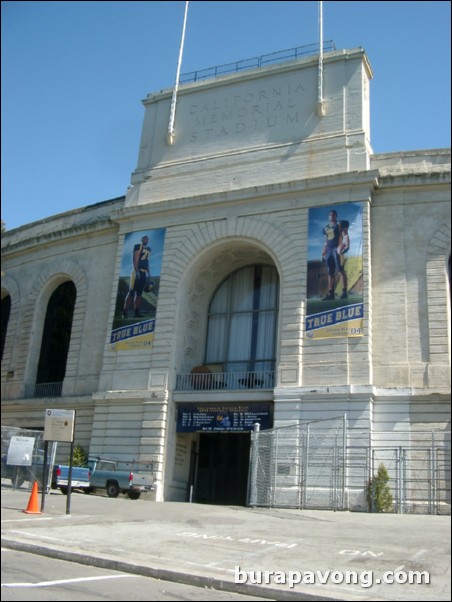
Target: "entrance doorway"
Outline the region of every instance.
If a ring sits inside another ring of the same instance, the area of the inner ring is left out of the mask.
[[[200,433],[198,460],[197,464],[194,501],[201,503],[224,505],[246,505],[250,446],[250,432],[242,433]]]

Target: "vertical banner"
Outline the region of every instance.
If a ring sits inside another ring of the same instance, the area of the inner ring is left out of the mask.
[[[359,202],[313,208],[309,209],[308,228],[307,311],[306,316],[306,338],[311,339],[363,336],[363,228],[362,224],[363,204]]]
[[[110,340],[111,350],[132,349],[139,349],[152,346],[154,336],[155,324],[165,233],[165,228],[132,232],[125,235],[118,285],[115,312]]]

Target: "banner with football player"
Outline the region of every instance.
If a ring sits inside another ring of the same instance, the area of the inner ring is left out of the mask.
[[[112,350],[129,349],[139,349],[152,346],[154,336],[156,311],[158,298],[165,233],[165,228],[150,230],[146,230],[128,233],[124,237],[124,244],[120,268],[115,311],[110,341]]]
[[[306,316],[306,338],[311,339],[363,336],[363,229],[362,222],[363,204],[359,202],[312,208],[309,210],[308,229],[307,309]]]

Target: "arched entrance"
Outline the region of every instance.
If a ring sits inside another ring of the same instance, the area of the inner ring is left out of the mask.
[[[177,416],[177,432],[181,449],[192,448],[189,477],[190,500],[200,503],[238,505],[246,505],[247,495],[251,433],[256,422],[263,428],[269,428],[271,424],[279,303],[279,276],[276,267],[269,262],[257,263],[249,261],[257,255],[249,252],[247,263],[231,271],[226,264],[223,274],[204,301],[202,325],[205,340],[199,340],[199,365],[187,365],[188,373],[180,374],[176,384]],[[184,464],[180,454],[177,461],[179,467]]]

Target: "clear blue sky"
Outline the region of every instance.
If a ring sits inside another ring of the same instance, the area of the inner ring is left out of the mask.
[[[183,20],[184,2],[5,1],[1,3],[2,34],[2,216],[8,230],[61,212],[121,196],[125,193],[136,163],[144,110],[141,101],[149,93],[173,86]],[[375,76],[371,84],[371,141],[375,153],[450,147],[450,53],[450,1],[410,2],[358,2],[324,1],[324,38],[334,40],[337,48],[365,48]],[[182,73],[245,59],[318,41],[318,2],[191,1],[189,11]]]

